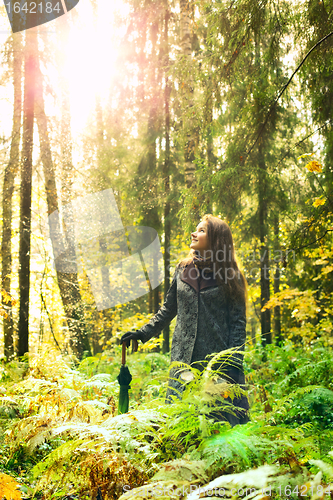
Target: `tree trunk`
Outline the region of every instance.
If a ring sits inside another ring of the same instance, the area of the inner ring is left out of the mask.
[[[267,170],[265,159],[264,146],[265,137],[263,133],[259,139],[258,144],[258,157],[257,161],[258,167],[258,198],[259,220],[260,256],[260,279],[261,301],[261,309],[270,300],[270,275],[269,250],[267,242],[268,236],[267,218],[268,216],[268,202],[267,191],[268,187]],[[263,346],[272,342],[271,333],[271,320],[270,309],[266,309],[265,311],[261,311],[261,333]],[[260,67],[261,63],[260,46],[260,34],[255,34],[255,57],[259,72],[259,82],[260,80]],[[257,98],[257,111],[258,131],[260,129],[263,118],[263,107],[259,95]]]
[[[59,248],[68,248],[67,258],[69,257],[71,261],[76,262],[75,249],[69,240],[65,245],[60,227],[58,197],[57,192],[55,175],[50,143],[48,133],[48,122],[44,106],[42,75],[38,66],[37,72],[36,117],[40,142],[40,146],[47,198],[48,214],[57,214],[57,216],[53,221],[54,226],[50,230],[52,244],[55,256],[60,254]],[[81,360],[84,351],[90,352],[89,342],[85,330],[84,314],[79,285],[76,272],[64,272],[64,269],[58,269],[56,264],[56,269],[57,279],[61,297],[65,312],[70,336],[70,346],[75,355]],[[68,231],[68,221],[66,221],[67,233]]]
[[[150,286],[149,288],[148,297],[148,310],[149,314],[153,313],[153,291]]]
[[[158,81],[153,73],[152,80],[152,94],[151,98],[148,122],[148,166],[149,176],[151,177],[150,184],[150,194],[153,198],[152,208],[148,208],[148,221],[151,221],[151,226],[158,230],[160,223],[158,212],[158,195],[156,187],[157,169],[157,160],[156,145],[158,126],[157,124],[158,120]],[[151,54],[153,62],[157,60],[156,53],[156,47],[158,35],[158,30],[159,26],[157,21],[151,25],[152,54]],[[159,295],[160,285],[152,291],[153,312],[156,313],[160,307]],[[154,268],[158,265],[154,258]],[[157,269],[155,269],[154,275],[156,273]]]
[[[99,178],[98,179],[98,189],[105,189],[109,188],[109,183],[104,172],[106,168],[104,160],[105,158],[105,147],[106,149],[104,134],[105,127],[104,126],[103,111],[100,96],[96,94],[96,104],[95,108],[97,132],[97,162]],[[94,354],[102,352],[107,342],[112,338],[113,326],[114,322],[113,315],[113,311],[110,309],[105,309],[99,313],[98,313],[102,319],[103,327],[98,329],[94,329],[93,338],[93,345]],[[111,285],[108,266],[102,266],[101,269],[103,295],[110,297],[112,296]],[[106,253],[108,250],[105,235],[101,235],[99,239],[99,246],[102,253]],[[103,336],[103,342],[100,341]]]
[[[181,49],[186,63],[190,68],[190,63],[192,50],[190,29],[191,17],[191,8],[189,0],[180,0],[180,41]],[[185,179],[187,187],[191,187],[194,181],[195,169],[194,159],[195,159],[195,142],[194,132],[189,119],[185,117],[183,122],[185,137],[184,159],[185,169]],[[187,114],[189,115],[189,110],[193,105],[193,87],[190,76],[188,74],[188,81],[184,83],[183,94],[186,103],[187,101],[186,110]]]
[[[250,323],[251,329],[251,335],[252,345],[254,346],[256,343],[256,323],[254,315],[253,317],[252,315]]]
[[[206,92],[207,92],[205,116],[205,122],[207,132],[206,149],[207,149],[206,158],[208,170],[212,176],[213,171],[216,167],[216,159],[214,154],[213,135],[212,127],[213,119],[213,104],[212,85],[210,79],[207,79],[207,85]],[[205,196],[206,213],[212,213],[212,208],[213,206],[211,193]]]
[[[279,305],[274,307],[274,325],[275,341],[278,346],[282,342],[281,327],[281,309]],[[280,259],[275,259],[275,263],[274,286],[274,295],[280,292]],[[280,217],[276,216],[274,222],[275,249],[278,253],[280,252],[279,235],[279,218]]]
[[[12,199],[14,188],[14,181],[19,167],[21,128],[22,104],[21,77],[22,79],[22,34],[19,32],[12,35],[13,67],[14,102],[12,134],[9,163],[5,169],[3,187],[2,211],[3,215],[2,240],[1,249],[2,271],[2,281],[1,286],[6,295],[11,297],[11,281],[12,259],[11,251],[12,223]],[[14,354],[14,346],[13,337],[14,329],[12,313],[12,303],[11,299],[7,302],[8,299],[2,295],[2,307],[6,312],[7,316],[3,318],[4,338],[4,355],[7,360],[11,358]]]
[[[38,50],[37,31],[34,27],[26,32],[26,39],[24,53],[25,62],[24,71],[24,95],[23,118],[23,137],[21,178],[20,201],[20,234],[19,257],[19,277],[20,303],[18,333],[19,338],[18,355],[22,356],[29,351],[29,299],[30,277],[31,232],[31,205],[32,183],[32,164],[33,142],[34,114],[35,91],[36,55]]]
[[[164,209],[164,298],[166,297],[170,284],[170,251],[171,233],[170,210],[170,202],[169,198],[170,194],[170,174],[169,176],[170,161],[170,85],[167,73],[165,73],[164,107],[165,109],[165,142],[164,177],[165,200]],[[169,65],[169,54],[168,31],[169,12],[167,4],[165,15],[164,39],[165,61],[165,67],[167,72]],[[170,351],[170,328],[168,324],[163,331],[163,341],[162,352],[166,353]]]
[[[259,145],[259,160],[258,164],[259,168],[259,215],[260,248],[260,278],[261,300],[261,309],[270,300],[270,276],[269,249],[267,243],[267,176],[265,160],[264,159],[261,145]],[[265,311],[261,311],[261,330],[262,340],[264,345],[272,343],[271,332],[271,324],[270,309],[266,309]]]

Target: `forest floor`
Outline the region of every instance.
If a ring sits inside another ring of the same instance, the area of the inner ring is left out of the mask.
[[[51,351],[30,357],[29,362],[15,361],[0,366],[0,499],[122,499],[149,498],[193,500],[200,497],[244,499],[293,498],[305,497],[313,500],[332,497],[333,484],[333,361],[330,349],[319,342],[306,346],[296,346],[287,341],[282,347],[253,345],[247,349],[244,362],[251,412],[251,422],[231,428],[229,424],[215,421],[212,417],[213,403],[218,396],[227,406],[226,397],[239,394],[240,389],[229,385],[217,394],[212,372],[208,369],[202,374],[194,372],[194,380],[188,384],[182,400],[170,405],[164,404],[170,356],[154,353],[139,352],[128,356],[128,365],[132,374],[129,413],[117,415],[119,385],[116,379],[120,368],[120,346],[85,359],[76,366],[72,359]]]

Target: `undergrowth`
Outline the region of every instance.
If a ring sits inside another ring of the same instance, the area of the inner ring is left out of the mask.
[[[333,362],[327,348],[314,344],[311,349],[298,348],[287,343],[282,347],[269,346],[264,349],[258,346],[248,350],[244,361],[251,409],[251,422],[231,428],[228,422],[215,421],[214,412],[217,399],[227,412],[234,413],[234,407],[229,401],[242,392],[241,388],[226,383],[217,385],[211,361],[203,374],[187,366],[179,367],[192,372],[193,380],[187,384],[182,400],[176,399],[171,405],[165,403],[169,358],[159,353],[136,353],[128,356],[128,364],[133,377],[130,394],[130,411],[124,415],[117,415],[119,386],[116,380],[120,367],[120,347],[83,361],[76,368],[71,358],[65,359],[51,352],[30,358],[29,363],[16,361],[2,366],[0,386],[0,424],[3,431],[0,438],[0,473],[12,476],[20,483],[23,497],[50,499],[62,498],[99,499],[152,498],[190,498],[231,496],[231,489],[253,488],[249,498],[263,498],[265,488],[270,489],[269,498],[326,498],[324,489],[333,477],[331,446],[333,434]],[[233,498],[246,498],[240,491]],[[227,357],[230,351],[220,355]]]

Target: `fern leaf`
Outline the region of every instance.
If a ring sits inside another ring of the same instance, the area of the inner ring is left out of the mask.
[[[285,413],[288,411],[288,404],[293,402],[293,401],[296,397],[301,396],[321,387],[322,386],[314,385],[310,385],[308,386],[299,388],[278,401],[278,403],[276,404],[271,412],[266,413],[267,418],[272,417],[274,417],[274,414],[278,412]]]
[[[159,500],[178,500],[183,497],[182,492],[190,491],[190,483],[183,481],[161,481],[152,483],[136,488],[130,489],[129,485],[124,485],[129,487],[124,489],[125,493],[118,500],[146,500],[154,498],[159,498]]]
[[[230,474],[219,477],[209,483],[205,486],[200,488],[199,492],[195,491],[187,496],[187,500],[199,500],[202,494],[222,488],[229,490],[236,486],[238,487],[253,487],[257,489],[261,489],[266,488],[270,478],[278,471],[277,467],[265,465],[256,469],[252,469],[238,474]]]
[[[326,475],[328,480],[332,479],[333,477],[333,469],[332,465],[328,463],[321,460],[315,460],[311,459],[313,460],[309,460],[309,463],[315,465]]]
[[[182,459],[178,459],[180,460],[176,460],[164,463],[159,471],[153,476],[152,481],[172,481],[179,480],[191,482],[197,480],[207,480],[207,474],[206,470],[207,466],[205,461],[193,461]]]

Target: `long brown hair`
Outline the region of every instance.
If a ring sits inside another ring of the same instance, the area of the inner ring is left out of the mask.
[[[247,293],[246,280],[239,268],[235,254],[233,239],[229,225],[224,221],[209,214],[203,216],[202,221],[207,223],[207,235],[210,249],[203,252],[203,264],[211,269],[219,285],[227,288],[227,293],[230,298],[243,297],[246,301]],[[179,263],[179,267],[185,267],[197,259],[197,252],[191,249],[187,257]]]

